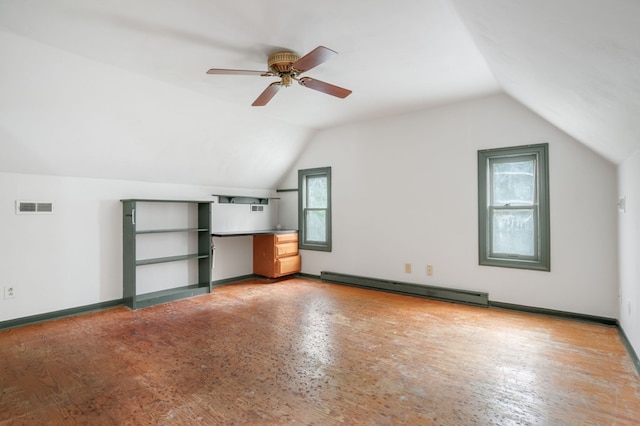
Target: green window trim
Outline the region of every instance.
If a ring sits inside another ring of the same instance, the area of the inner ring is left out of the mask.
[[[298,171],[298,186],[299,190],[298,197],[299,245],[300,249],[324,251],[332,251],[331,214],[331,167],[322,167],[320,168],[305,169]],[[316,201],[309,196],[316,190],[309,184],[315,180],[320,180],[327,184],[319,186],[326,189],[326,193],[322,193],[321,201]]]
[[[479,246],[479,265],[537,270],[544,271],[550,271],[550,236],[548,144],[541,144],[483,150],[478,151],[478,190]],[[492,190],[495,179],[491,166],[506,163],[525,162],[530,160],[534,165],[534,186],[532,191],[533,199],[531,203],[502,203],[496,200],[496,196]],[[501,252],[495,247],[500,245],[494,241],[496,233],[493,228],[494,224],[501,214],[508,215],[522,214],[531,219],[530,231],[533,236],[530,252],[513,253]]]

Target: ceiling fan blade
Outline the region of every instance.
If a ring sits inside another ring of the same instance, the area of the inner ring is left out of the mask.
[[[252,106],[263,106],[267,104],[280,89],[283,83],[280,82],[273,82],[260,94],[252,104]]]
[[[256,75],[260,76],[265,75],[272,75],[271,73],[263,71],[244,70],[228,69],[218,69],[212,68],[207,71],[207,74],[230,75]]]
[[[334,51],[323,46],[319,46],[292,64],[292,68],[293,68],[301,73],[309,70],[323,63],[328,60],[337,55],[337,52]]]
[[[352,91],[341,87],[337,86],[318,80],[308,77],[303,77],[298,80],[301,85],[327,94],[341,98],[345,98],[352,93]]]

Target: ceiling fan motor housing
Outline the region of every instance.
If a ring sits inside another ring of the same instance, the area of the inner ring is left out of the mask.
[[[272,71],[277,74],[286,73],[290,73],[292,64],[299,60],[300,56],[293,52],[289,51],[283,51],[281,52],[277,52],[269,56],[268,61],[268,68]]]

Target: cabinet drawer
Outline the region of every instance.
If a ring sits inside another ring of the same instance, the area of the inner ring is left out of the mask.
[[[292,256],[283,258],[276,260],[276,269],[277,275],[285,275],[295,273],[300,271],[301,259],[299,255],[295,255],[297,256]]]
[[[275,237],[275,243],[277,244],[285,242],[297,242],[298,240],[298,233],[290,233],[288,234],[276,234]]]
[[[287,243],[277,244],[275,247],[275,253],[276,257],[283,257],[298,254],[298,246],[297,242]]]

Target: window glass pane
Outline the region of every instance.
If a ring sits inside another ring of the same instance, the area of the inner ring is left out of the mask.
[[[533,209],[510,209],[504,210],[492,209],[492,223],[493,253],[507,254],[525,256],[535,256],[535,232],[534,214]]]
[[[312,241],[313,242],[326,242],[327,238],[326,229],[327,231],[326,216],[326,210],[307,210],[305,214],[306,218],[306,242]]]
[[[535,158],[529,160],[503,161],[491,161],[491,175],[492,188],[491,192],[494,206],[515,205],[531,205],[534,203],[535,191]]]
[[[327,208],[327,176],[307,176],[307,201],[306,208]]]

